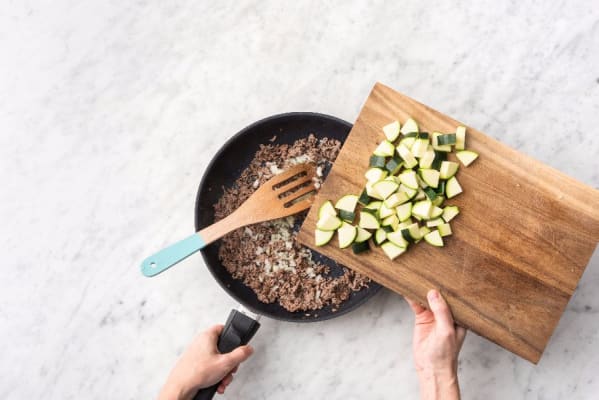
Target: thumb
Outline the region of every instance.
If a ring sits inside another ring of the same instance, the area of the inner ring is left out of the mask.
[[[246,346],[241,346],[228,353],[222,354],[222,358],[223,362],[227,368],[228,371],[232,370],[235,367],[249,358],[253,353],[253,348],[248,345],[244,345]]]
[[[435,317],[436,324],[440,329],[445,330],[454,330],[454,322],[449,308],[446,302],[439,292],[435,290],[431,290],[427,293],[427,297],[429,304],[429,306]]]

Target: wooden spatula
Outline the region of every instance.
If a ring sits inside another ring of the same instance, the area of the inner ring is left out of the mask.
[[[228,233],[238,228],[248,225],[289,216],[307,209],[311,206],[316,189],[313,183],[314,166],[310,164],[299,164],[273,177],[259,188],[236,210],[225,218],[182,240],[154,254],[143,261],[141,268],[143,275],[150,277],[157,275]]]

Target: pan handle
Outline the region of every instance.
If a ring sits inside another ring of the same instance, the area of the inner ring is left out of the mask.
[[[142,261],[141,270],[144,276],[151,277],[156,275],[162,272],[188,257],[203,248],[206,244],[198,232],[188,237],[163,249]]]
[[[247,344],[258,330],[260,326],[257,318],[253,318],[244,312],[233,309],[230,313],[218,341],[217,346],[220,353],[227,353],[232,351],[238,347]],[[192,400],[207,400],[212,399],[215,394],[220,383],[220,381],[213,386],[199,390]]]

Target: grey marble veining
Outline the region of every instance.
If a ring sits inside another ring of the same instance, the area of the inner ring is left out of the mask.
[[[213,280],[196,256],[156,279],[143,279],[138,262],[151,252],[192,231],[195,188],[207,163],[225,139],[258,118],[285,111],[319,111],[353,121],[374,82],[378,80],[471,125],[591,186],[599,187],[599,9],[593,1],[516,2],[479,1],[403,2],[158,1],[85,2],[58,0],[50,2],[0,2],[0,179],[2,183],[0,244],[8,258],[0,282],[0,329],[3,339],[0,361],[0,397],[4,399],[48,398],[145,399],[154,397],[172,364],[196,331],[223,319],[234,304]],[[354,313],[323,323],[301,325],[265,320],[254,342],[257,352],[239,372],[224,398],[267,399],[417,399],[417,387],[410,351],[412,315],[400,296],[384,291]],[[470,333],[461,355],[460,374],[464,399],[591,399],[599,392],[599,298],[599,256],[595,254],[539,365],[534,366]]]

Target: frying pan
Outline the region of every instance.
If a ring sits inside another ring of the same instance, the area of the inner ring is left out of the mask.
[[[195,207],[195,228],[197,232],[214,222],[214,205],[223,193],[223,187],[231,186],[249,164],[262,144],[290,144],[299,139],[306,138],[311,132],[318,138],[333,138],[344,142],[352,127],[350,123],[334,117],[322,114],[302,112],[280,114],[263,119],[243,129],[226,142],[213,158],[207,168],[199,185]],[[241,345],[246,344],[257,330],[259,326],[253,313],[282,321],[305,322],[320,321],[340,316],[355,309],[377,293],[381,286],[374,282],[357,292],[352,292],[348,299],[335,308],[331,305],[310,313],[302,311],[290,312],[277,303],[267,304],[259,301],[254,291],[239,280],[233,278],[220,261],[218,255],[220,239],[200,251],[207,267],[215,279],[223,289],[246,309],[252,311],[243,313],[232,309],[218,344],[219,352],[229,352]],[[343,274],[343,267],[332,260],[313,251],[313,259],[328,266],[330,270],[330,276],[339,276]],[[218,385],[201,390],[194,399],[211,399]],[[296,221],[297,230],[303,221]],[[324,170],[324,176],[330,171]]]

